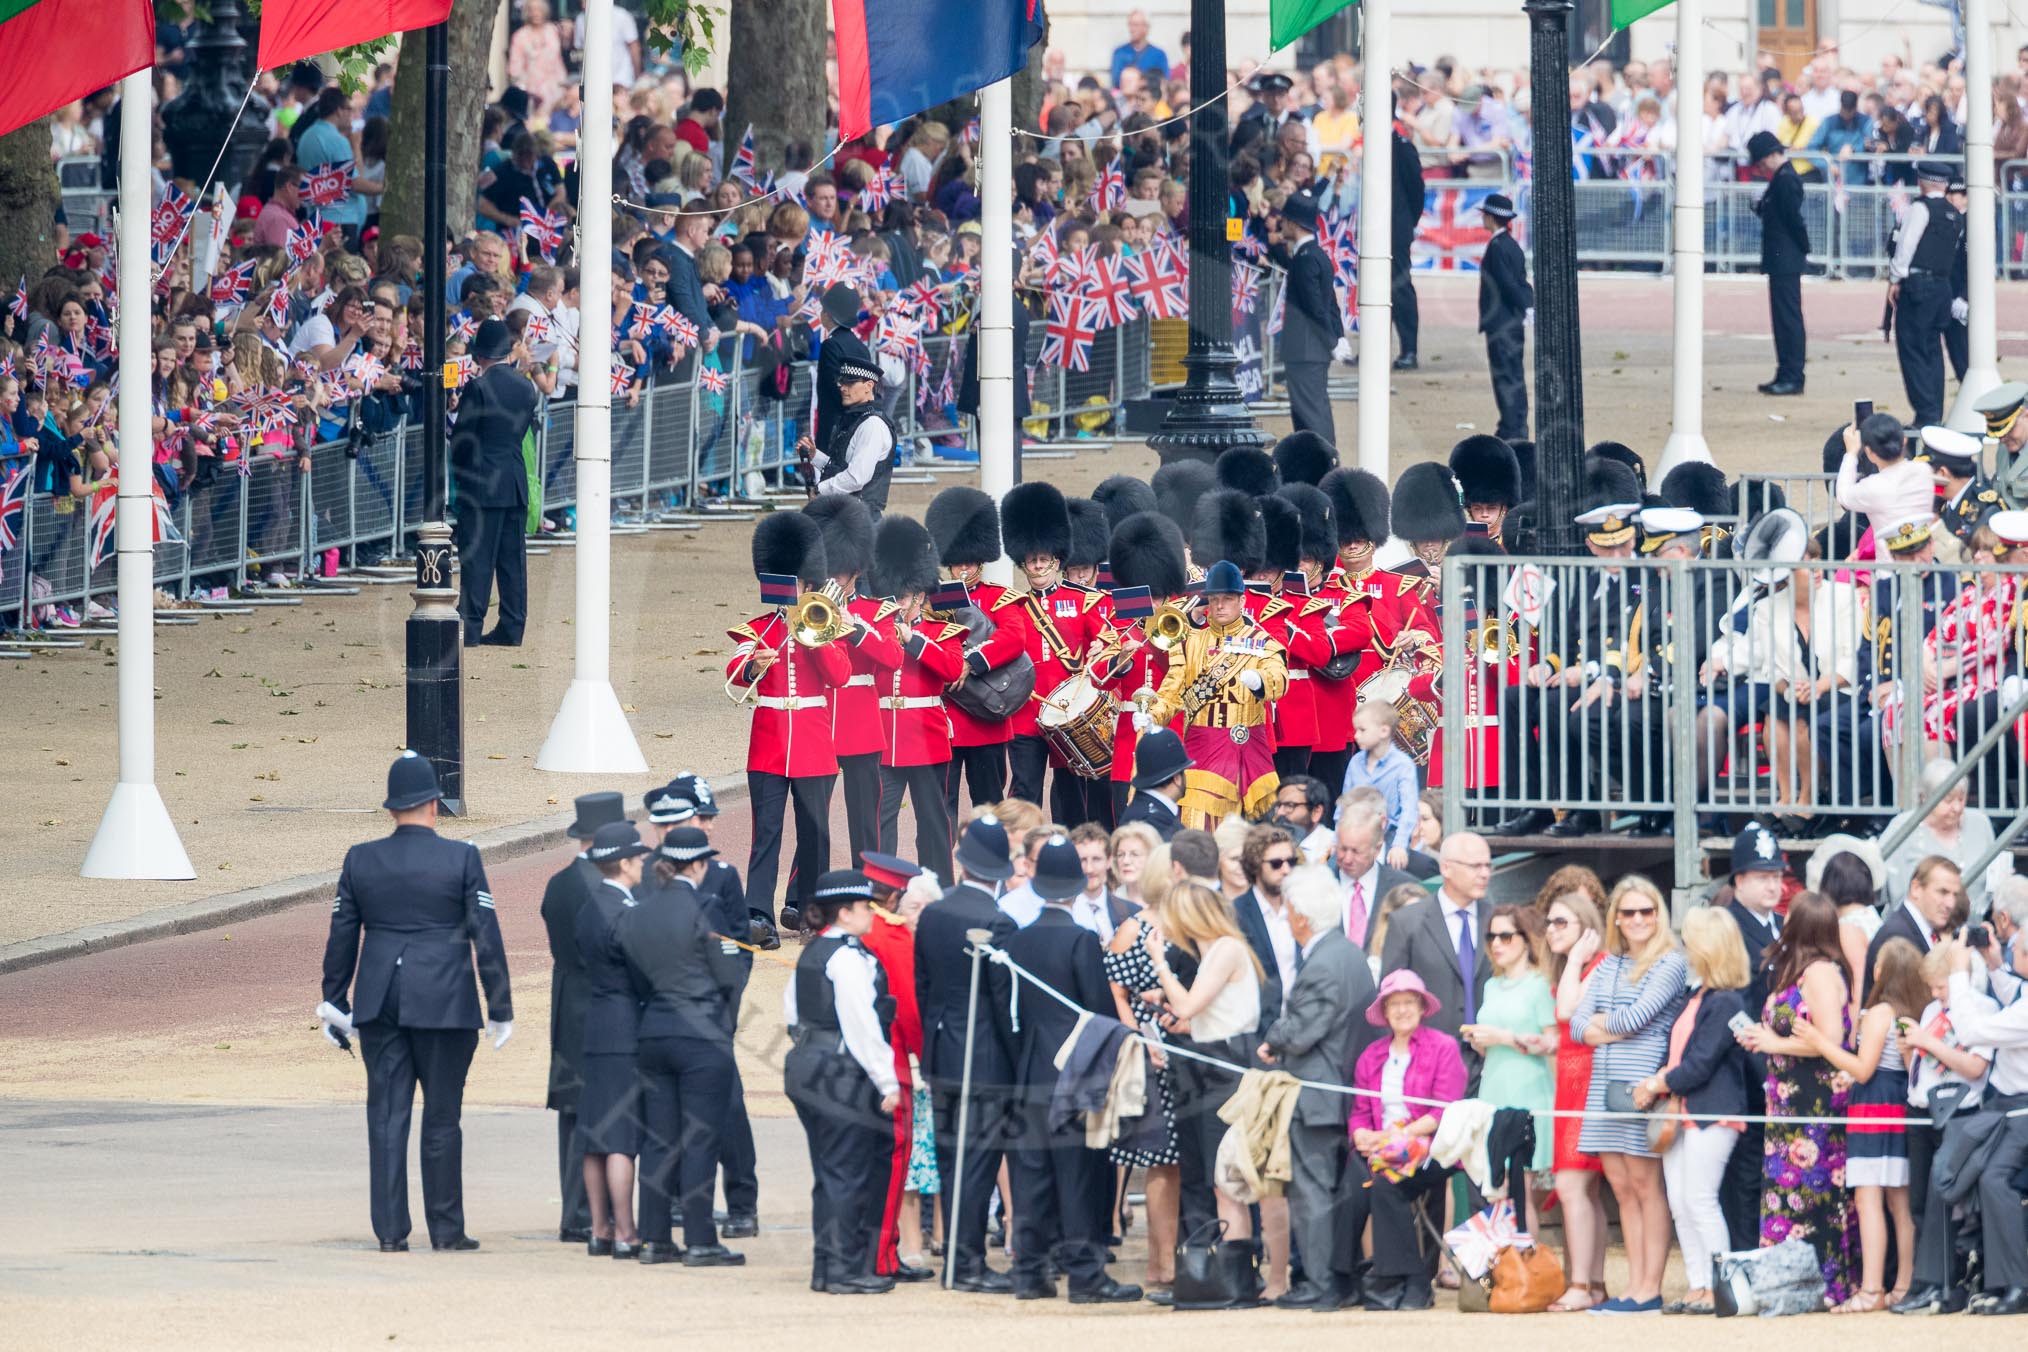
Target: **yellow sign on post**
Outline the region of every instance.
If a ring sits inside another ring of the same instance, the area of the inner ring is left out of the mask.
[[[1244,221],[1240,218],[1228,217],[1226,225],[1226,235],[1228,242],[1237,242],[1243,238],[1244,230]]]

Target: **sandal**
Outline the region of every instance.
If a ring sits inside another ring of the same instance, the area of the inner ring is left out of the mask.
[[[1550,1312],[1580,1312],[1591,1308],[1595,1302],[1593,1297],[1586,1286],[1574,1285],[1567,1288],[1563,1294],[1546,1308]]]
[[[1886,1307],[1885,1291],[1867,1291],[1861,1290],[1842,1303],[1831,1307],[1830,1312],[1843,1314],[1877,1312]]]

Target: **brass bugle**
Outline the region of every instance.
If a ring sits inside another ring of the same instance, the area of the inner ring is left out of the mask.
[[[1147,621],[1148,641],[1165,653],[1172,652],[1181,646],[1191,627],[1187,615],[1183,609],[1173,603],[1163,603]]]
[[[849,633],[853,624],[846,613],[842,594],[835,583],[827,583],[822,589],[803,594],[792,608],[789,619],[795,642],[807,647],[820,647]]]

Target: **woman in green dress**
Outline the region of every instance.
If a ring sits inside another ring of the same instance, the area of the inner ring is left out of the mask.
[[[1554,998],[1544,971],[1544,944],[1539,913],[1529,906],[1504,905],[1493,910],[1485,948],[1495,968],[1478,1008],[1478,1022],[1461,1027],[1461,1036],[1484,1057],[1478,1097],[1496,1108],[1521,1108],[1537,1113],[1532,1170],[1549,1170],[1553,1154],[1553,1118],[1558,1023]],[[1529,1197],[1526,1185],[1510,1186],[1510,1196]],[[1528,1226],[1536,1228],[1531,1197],[1528,1206]]]

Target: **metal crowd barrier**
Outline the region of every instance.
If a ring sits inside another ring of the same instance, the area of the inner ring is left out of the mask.
[[[1593,836],[1649,836],[1674,854],[1678,880],[1700,879],[1706,854],[1753,815],[1773,820],[1784,837],[1817,837],[1836,821],[1872,835],[1923,806],[1923,766],[1935,758],[1955,760],[1972,811],[2014,813],[2028,780],[2028,628],[2014,618],[2028,590],[2028,568],[1813,560],[1769,570],[1741,559],[1533,558],[1447,559],[1441,583],[1444,665],[1431,778],[1445,787],[1446,830],[1473,824],[1496,834],[1535,834],[1542,823],[1517,820],[1537,812],[1596,813]]]

